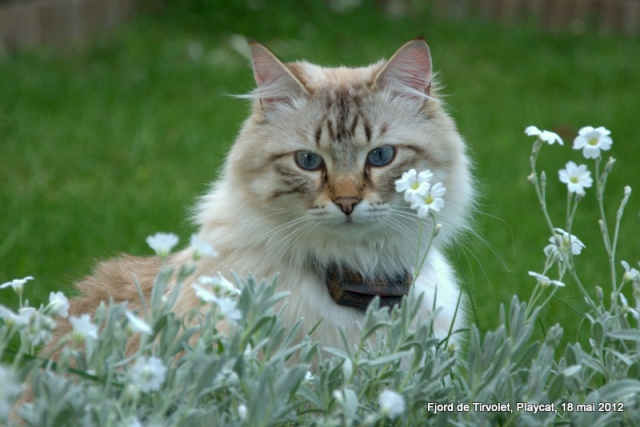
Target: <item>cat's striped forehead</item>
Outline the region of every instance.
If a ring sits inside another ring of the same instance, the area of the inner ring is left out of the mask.
[[[314,104],[318,116],[314,124],[313,138],[316,146],[330,148],[334,151],[342,151],[348,142],[356,142],[362,144],[368,144],[386,130],[386,126],[379,123],[371,116],[369,107],[373,84],[375,76],[381,67],[382,63],[375,64],[364,68],[325,68],[304,62],[287,64],[287,66],[311,94],[309,101]]]
[[[374,117],[372,117],[366,96],[368,90],[361,87],[348,87],[344,86],[330,90],[323,90],[315,93],[315,100],[321,113],[316,119],[313,135],[315,146],[329,148],[335,152],[347,150],[354,144],[361,145],[369,145],[375,140],[379,139],[386,130],[386,126]]]

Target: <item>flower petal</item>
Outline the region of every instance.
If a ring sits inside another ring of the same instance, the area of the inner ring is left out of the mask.
[[[532,126],[528,126],[525,130],[525,134],[529,136],[539,136],[542,132],[540,129],[535,126],[531,125]]]

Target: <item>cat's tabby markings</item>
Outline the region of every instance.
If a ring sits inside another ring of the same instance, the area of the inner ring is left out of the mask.
[[[219,271],[229,279],[233,273],[270,280],[278,274],[278,289],[291,293],[282,312],[282,321],[290,326],[303,317],[305,332],[318,325],[311,337],[323,345],[341,346],[339,327],[355,342],[363,310],[336,304],[327,290],[328,269],[337,268],[356,272],[361,279],[375,281],[412,272],[418,252],[425,251],[433,225],[423,223],[394,189],[394,183],[406,169],[432,170],[435,182],[442,182],[447,188],[445,208],[437,216],[443,227],[413,285],[424,296],[421,314],[426,315],[435,307],[441,308],[434,330],[440,338],[464,327],[464,303],[452,269],[441,251],[466,225],[473,188],[465,145],[450,117],[445,113],[432,80],[430,49],[422,38],[405,44],[389,59],[363,68],[326,68],[305,62],[283,63],[261,44],[251,43],[252,63],[258,89],[245,97],[253,99],[253,108],[228,156],[221,176],[199,203],[195,218],[200,226],[199,237],[215,247],[220,256],[201,260],[194,275],[214,275]],[[72,301],[72,315],[94,311],[101,300],[129,301],[130,310],[140,303],[134,280],[135,275],[148,296],[160,264],[155,258],[124,257],[100,263],[94,274],[78,284],[83,295]],[[182,287],[175,310],[182,314],[201,305],[188,283]],[[190,247],[169,258],[175,265],[192,260]],[[454,312],[460,301],[461,313]]]

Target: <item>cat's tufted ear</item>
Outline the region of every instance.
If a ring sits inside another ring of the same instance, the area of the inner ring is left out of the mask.
[[[423,38],[418,38],[408,42],[398,49],[378,73],[374,82],[374,87],[389,89],[396,94],[405,95],[427,99],[429,98],[431,88],[432,68],[432,64],[429,47]]]
[[[254,75],[257,85],[257,89],[254,93],[255,97],[260,99],[261,105],[266,109],[276,109],[284,104],[290,104],[294,98],[306,95],[308,91],[303,85],[283,63],[270,51],[262,45],[256,42],[250,42],[251,57],[252,61]]]

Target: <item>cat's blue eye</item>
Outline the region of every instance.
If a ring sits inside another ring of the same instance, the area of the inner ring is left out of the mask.
[[[384,166],[390,163],[394,159],[396,151],[393,146],[386,145],[376,148],[368,153],[367,158],[367,163],[372,166]]]
[[[324,162],[322,157],[316,153],[305,151],[297,151],[294,155],[296,163],[301,169],[312,171],[318,170],[322,166]]]

